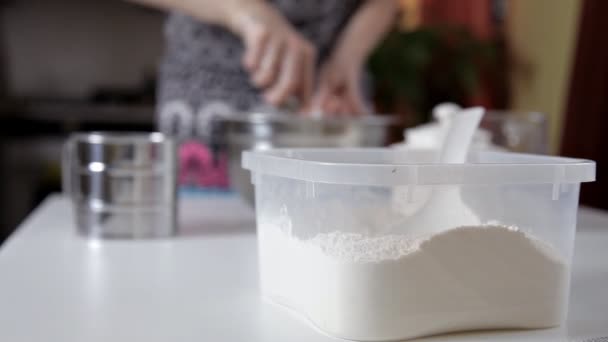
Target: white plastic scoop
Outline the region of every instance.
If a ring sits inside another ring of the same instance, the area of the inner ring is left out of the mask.
[[[448,125],[446,135],[443,142],[441,152],[440,162],[445,164],[464,163],[474,135],[479,125],[484,114],[484,109],[480,107],[474,107],[455,112],[447,121]]]
[[[453,227],[479,224],[479,219],[462,200],[459,185],[434,186],[427,197],[422,199],[412,199],[419,204],[414,206],[419,208],[412,213],[408,210],[411,214],[406,221],[400,222],[400,226],[407,230],[407,234],[418,235],[425,235]],[[447,114],[448,115],[446,130],[440,153],[439,164],[459,164],[464,163],[474,135],[484,114],[484,109],[480,107],[475,107]]]

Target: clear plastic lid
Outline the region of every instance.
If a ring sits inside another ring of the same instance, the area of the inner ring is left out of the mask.
[[[595,162],[588,160],[549,156],[500,152],[479,151],[470,154],[466,164],[444,164],[432,163],[438,151],[417,149],[393,150],[381,149],[276,149],[264,151],[248,151],[243,153],[242,164],[244,168],[257,173],[314,182],[342,184],[387,186],[406,185],[429,185],[452,184],[468,185],[483,184],[555,184],[589,182],[595,180]]]

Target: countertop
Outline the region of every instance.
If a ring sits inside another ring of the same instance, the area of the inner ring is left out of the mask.
[[[180,235],[174,239],[127,241],[89,241],[75,234],[69,202],[58,194],[48,198],[22,224],[0,249],[0,341],[15,342],[55,341],[59,342],[106,341],[120,342],[193,341],[199,342],[246,341],[309,342],[340,341],[321,334],[290,312],[266,302],[258,296],[254,213],[234,195],[188,196],[180,200]],[[579,341],[608,335],[608,212],[582,208],[579,212],[579,225],[576,240],[569,318],[564,326],[552,329],[472,333],[440,336],[416,340],[425,342],[450,341]]]

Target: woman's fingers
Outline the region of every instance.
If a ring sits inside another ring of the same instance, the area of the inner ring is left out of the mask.
[[[325,115],[330,116],[339,116],[342,106],[342,100],[340,96],[336,94],[329,94],[329,95],[325,97],[325,101],[323,103],[323,110]]]
[[[265,95],[265,99],[270,103],[274,105],[280,105],[290,98],[295,96],[299,101],[300,109],[309,107],[313,84],[314,73],[315,55],[314,48],[308,43],[298,38],[293,38],[287,43],[285,48],[286,52],[283,56],[283,60],[278,77],[273,85],[266,90]]]
[[[356,75],[353,79],[349,80],[345,92],[345,98],[347,102],[350,112],[349,114],[357,116],[361,115],[368,114],[368,110],[369,111],[361,93],[360,84]]]
[[[321,69],[317,86],[312,102],[313,102],[313,110],[314,110],[325,116],[333,114],[338,107],[335,98],[338,90],[331,70],[324,66]],[[315,113],[315,115],[319,115],[319,113]]]
[[[259,26],[250,28],[244,38],[245,50],[242,62],[245,68],[250,72],[256,70],[259,66],[267,44],[269,39],[269,34],[266,28]]]
[[[285,22],[279,18],[273,18],[276,20],[264,21],[248,21],[250,27],[240,30],[243,34],[245,50],[242,60],[243,67],[249,72],[251,81],[254,85],[262,90],[265,98],[271,104],[279,106],[291,97],[297,99],[301,110],[310,107],[310,103],[314,79],[316,60],[316,49],[311,43],[294,30]]]
[[[267,102],[273,105],[278,106],[285,102],[289,97],[295,93],[299,84],[302,80],[302,67],[303,59],[301,55],[292,51],[287,48],[288,51],[285,53],[280,68],[278,76],[274,83],[265,91],[264,96]]]
[[[344,116],[350,114],[353,110],[347,97],[346,84],[339,69],[331,68],[326,66],[322,71],[321,77],[315,97],[315,105],[323,112],[321,113],[327,116]]]
[[[260,61],[259,67],[252,71],[253,75],[252,80],[257,87],[264,88],[268,87],[273,84],[278,77],[277,76],[281,67],[283,57],[285,48],[284,44],[278,40],[270,40],[266,45],[265,50]]]
[[[333,99],[333,103],[325,109],[328,113],[343,116],[359,116],[367,113],[368,109],[361,92],[359,81],[359,73],[355,71],[347,72],[344,68],[336,67],[330,75],[334,77],[326,77],[324,84],[320,89],[324,89],[325,92],[329,92],[331,96],[325,96]]]
[[[315,97],[315,103],[320,110],[326,115],[333,116],[356,116],[366,114],[368,110],[362,97],[358,89],[354,88],[351,86],[338,86],[332,87],[325,85],[320,88],[319,91]]]
[[[300,97],[301,101],[300,112],[306,112],[310,111],[312,105],[312,101],[313,91],[315,80],[316,52],[314,47],[312,45],[308,45],[304,50],[304,64],[302,70],[302,79],[300,91]]]
[[[335,116],[340,114],[340,110],[342,107],[342,102],[341,96],[337,88],[333,88],[328,82],[323,82],[320,87],[317,93],[316,100],[317,105],[320,110],[324,116]]]

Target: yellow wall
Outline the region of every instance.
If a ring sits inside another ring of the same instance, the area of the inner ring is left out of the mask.
[[[549,132],[551,151],[555,153],[559,150],[564,112],[567,100],[570,72],[575,50],[579,15],[582,1],[578,0],[508,0],[507,30],[515,63],[511,80],[512,102],[512,108],[516,110],[531,110],[544,112],[548,115],[549,123]]]

